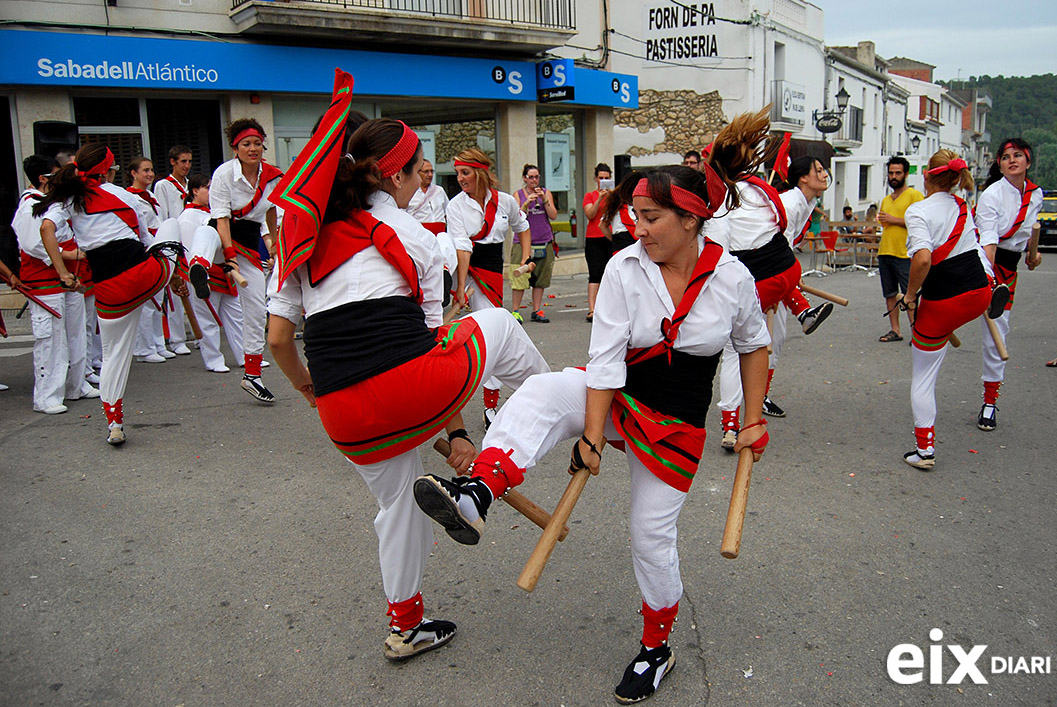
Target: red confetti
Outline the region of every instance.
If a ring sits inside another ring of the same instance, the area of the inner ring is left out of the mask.
[[[832,676],[833,674],[833,672],[828,672],[827,674],[828,676]]]
[[[970,448],[969,452],[974,454],[978,454],[979,453],[977,450],[971,449]]]
[[[967,499],[964,497],[960,497],[960,500],[964,501]]]
[[[553,299],[557,296],[553,294],[549,294],[548,297],[548,298]]]
[[[82,415],[81,414],[80,419],[88,419],[92,416],[90,415]]]
[[[573,308],[577,306],[576,304],[566,304],[565,307],[568,308]]]

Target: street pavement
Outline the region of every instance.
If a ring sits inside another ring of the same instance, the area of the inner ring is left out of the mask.
[[[207,374],[197,353],[160,364],[134,363],[125,400],[128,444],[116,450],[105,445],[105,421],[97,401],[74,401],[64,416],[31,412],[32,365],[25,321],[7,317],[15,339],[0,346],[0,431],[0,705],[599,705],[612,703],[612,689],[638,648],[640,599],[631,567],[627,518],[629,485],[622,453],[606,449],[601,475],[589,481],[570,522],[571,534],[555,550],[533,594],[514,584],[540,532],[505,504],[494,505],[480,546],[457,546],[439,528],[423,586],[427,616],[457,621],[460,631],[450,646],[395,665],[381,656],[387,623],[372,522],[377,507],[357,474],[329,442],[315,414],[272,365],[264,377],[280,401],[270,408],[258,404],[238,388],[239,372]],[[984,433],[974,425],[980,404],[980,328],[972,324],[959,331],[963,346],[949,352],[938,382],[937,467],[929,474],[907,467],[900,458],[914,443],[909,407],[910,351],[906,343],[877,343],[887,329],[878,279],[861,272],[836,273],[809,283],[852,299],[808,338],[793,319],[771,395],[789,417],[769,420],[772,442],[753,474],[740,558],[723,560],[719,548],[736,459],[719,449],[719,415],[711,413],[704,459],[680,519],[680,561],[686,589],[672,643],[678,662],[651,705],[1057,705],[1057,623],[1055,539],[1057,372],[1042,365],[1057,354],[1056,255],[1020,278],[996,432]],[[558,278],[545,307],[552,323],[524,325],[554,368],[585,364],[590,325],[584,322],[586,278]],[[552,509],[567,484],[565,442],[527,475],[523,493]],[[888,653],[898,644],[916,644],[925,656],[921,683],[900,686],[887,674]],[[942,671],[928,669],[931,644],[969,651],[987,644],[976,664],[987,683],[944,684],[960,665],[953,650],[942,647]],[[1049,658],[1050,674],[992,674],[993,657]],[[467,409],[468,430],[476,442],[483,436],[479,396]],[[426,446],[422,451],[427,471],[445,473],[443,460]]]

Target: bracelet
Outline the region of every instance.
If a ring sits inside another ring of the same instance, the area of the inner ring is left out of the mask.
[[[464,439],[472,445],[474,444],[468,434],[465,428],[459,428],[448,433],[448,440],[450,444],[455,438],[460,438]]]
[[[234,260],[237,258],[238,252],[234,246],[223,247],[223,255],[226,260]]]

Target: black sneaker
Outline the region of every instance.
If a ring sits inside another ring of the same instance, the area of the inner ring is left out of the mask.
[[[244,375],[240,385],[242,389],[261,402],[270,404],[275,402],[276,398],[266,387],[259,376]]]
[[[762,412],[767,415],[780,418],[786,416],[786,412],[769,398],[765,396],[763,404]]]
[[[1004,283],[998,285],[993,289],[990,304],[986,314],[989,319],[997,319],[1004,313],[1006,304],[1011,300],[1011,294],[1008,286]]]
[[[543,310],[535,311],[531,313],[531,321],[535,322],[544,323],[549,323],[550,319],[546,316]]]
[[[903,457],[905,462],[911,466],[926,471],[930,471],[934,468],[935,462],[935,454],[922,453],[916,449],[906,453]]]
[[[414,495],[417,503],[422,511],[443,526],[451,538],[462,544],[473,545],[478,543],[484,528],[487,511],[492,499],[490,491],[482,480],[464,477],[455,477],[450,481],[432,474],[417,477],[414,486]],[[478,518],[471,520],[460,508],[458,500],[464,496],[470,496],[478,513]]]
[[[210,299],[210,289],[208,285],[208,272],[206,268],[199,263],[194,263],[188,267],[188,277],[197,298],[204,300]]]
[[[437,620],[432,621],[425,619],[415,628],[401,632],[394,629],[387,638],[384,645],[384,654],[387,659],[395,661],[401,661],[442,646],[451,640],[457,631],[457,627],[453,622]]]
[[[818,327],[831,313],[833,309],[833,304],[828,302],[805,311],[798,316],[798,320],[802,323],[804,334],[808,335],[815,331]]]
[[[992,431],[996,429],[997,425],[997,421],[996,417],[997,409],[995,405],[985,403],[982,407],[977,422],[978,428],[985,431]]]
[[[640,652],[625,670],[622,681],[615,689],[615,697],[618,702],[625,704],[635,703],[644,700],[655,692],[661,681],[675,666],[675,658],[669,646],[666,644],[649,650],[642,646]]]
[[[485,407],[483,413],[483,422],[486,430],[488,430],[496,417],[498,412],[497,408],[491,408]]]

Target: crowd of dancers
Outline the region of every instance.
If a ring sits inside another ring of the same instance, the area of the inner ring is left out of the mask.
[[[63,413],[63,400],[100,396],[111,446],[125,443],[122,402],[133,358],[152,363],[190,352],[186,318],[207,371],[228,372],[219,333],[245,369],[240,386],[261,404],[276,401],[261,377],[265,340],[279,369],[314,408],[334,445],[353,465],[380,506],[374,522],[389,623],[384,656],[401,661],[445,644],[457,633],[454,622],[427,617],[421,589],[435,521],[459,544],[479,542],[491,504],[519,485],[555,445],[574,439],[569,468],[597,473],[607,445],[624,452],[631,480],[630,521],[632,563],[642,599],[641,641],[614,692],[618,702],[637,702],[652,694],[676,662],[668,640],[683,595],[676,540],[679,514],[701,459],[714,379],[718,372],[723,448],[759,459],[769,441],[764,414],[783,414],[767,396],[791,312],[809,335],[831,315],[832,303],[811,305],[803,295],[794,247],[806,233],[814,201],[829,186],[826,167],[808,156],[777,165],[778,183],[765,177],[777,150],[765,110],[735,117],[705,150],[700,169],[683,165],[636,170],[614,185],[608,164],[594,168],[598,189],[587,195],[590,345],[582,367],[553,371],[504,303],[504,241],[514,232],[517,276],[545,271],[549,255],[533,224],[553,218],[553,198],[531,181],[534,165],[525,165],[526,187],[517,197],[500,190],[489,156],[475,147],[461,151],[453,161],[460,192],[450,200],[434,183],[417,134],[398,119],[369,119],[351,110],[351,77],[338,71],[332,104],[287,175],[263,161],[265,131],[254,119],[237,119],[226,130],[233,157],[209,176],[190,173],[193,154],[183,145],[171,148],[169,175],[157,180],[146,157],[127,165],[133,186],[126,190],[112,184],[113,153],[103,144],[85,144],[65,166],[42,155],[25,159],[26,189],[13,222],[22,253],[20,271],[0,273],[30,298],[34,338],[34,410]],[[925,178],[927,197],[907,210],[909,286],[895,304],[909,314],[913,328],[912,404],[915,445],[903,460],[923,470],[935,466],[936,378],[954,329],[985,316],[997,323],[997,337],[985,336],[983,429],[992,429],[1004,367],[996,349],[1008,334],[1018,261],[1026,250],[1031,270],[1041,263],[1032,231],[1042,194],[1027,178],[1031,148],[1016,138],[1003,144],[975,215],[958,193],[972,186],[966,162],[945,149],[931,156]],[[419,448],[440,433],[447,437],[452,478],[424,473]],[[481,388],[487,433],[477,445],[466,430],[461,410]],[[294,335],[302,324],[305,363]],[[515,391],[500,408],[501,387]]]

